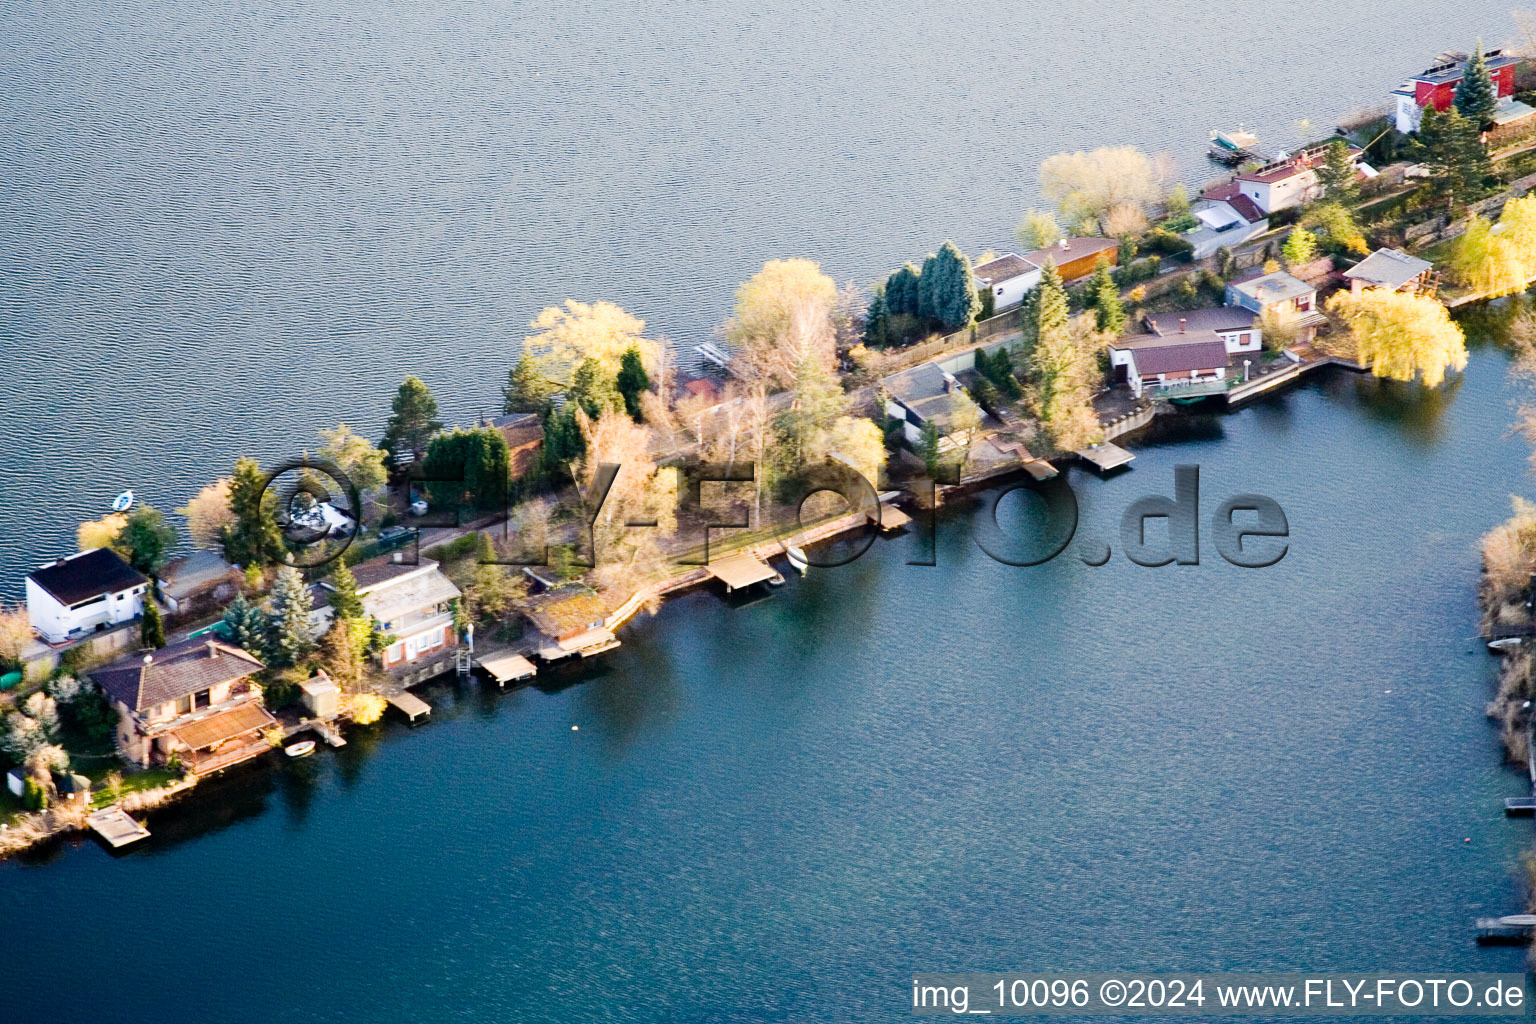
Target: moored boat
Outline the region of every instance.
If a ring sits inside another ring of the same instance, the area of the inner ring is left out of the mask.
[[[311,740],[307,740],[289,745],[285,749],[286,755],[291,758],[298,758],[308,756],[314,752],[316,745],[315,741]]]
[[[130,489],[122,492],[114,498],[111,504],[111,511],[115,513],[122,513],[127,511],[134,503],[135,499],[134,492]]]

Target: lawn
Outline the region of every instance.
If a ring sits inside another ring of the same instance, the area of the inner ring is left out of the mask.
[[[126,775],[115,799],[119,799],[129,794],[154,789],[178,781],[181,777],[179,773],[163,769],[150,769]],[[92,795],[92,807],[101,808],[115,802],[113,796],[106,789],[95,789]]]

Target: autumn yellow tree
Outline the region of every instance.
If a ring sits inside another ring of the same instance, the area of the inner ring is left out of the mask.
[[[1038,166],[1042,192],[1057,204],[1065,223],[1077,230],[1094,230],[1110,211],[1118,211],[1116,217],[1123,222],[1129,220],[1133,211],[1144,214],[1147,207],[1159,200],[1162,190],[1159,171],[1153,160],[1136,147],[1123,146],[1056,154],[1046,159]]]
[[[1453,243],[1448,263],[1451,278],[1482,296],[1495,297],[1522,291],[1530,275],[1519,248],[1508,235],[1498,230],[1481,216],[1474,216],[1463,233]]]
[[[195,547],[204,550],[216,550],[221,547],[225,529],[234,525],[235,517],[230,504],[230,479],[222,478],[214,483],[204,487],[186,505],[176,511],[188,521],[188,534]]]
[[[605,410],[594,420],[578,409],[576,417],[586,443],[586,451],[578,467],[577,477],[587,504],[595,504],[599,468],[606,464],[620,467],[591,526],[597,579],[602,588],[631,590],[660,575],[665,569],[663,542],[676,531],[679,484],[675,468],[657,468],[651,456],[650,431],[621,411]],[[655,522],[655,527],[635,527],[630,523]]]
[[[637,348],[648,373],[657,378],[662,370],[663,348],[659,342],[643,337],[645,322],[612,303],[600,301],[591,304],[568,299],[564,305],[544,308],[529,325],[538,332],[525,338],[524,349],[540,375],[562,387],[570,385],[577,365],[588,359],[595,359],[610,378],[617,376],[625,350]]]
[[[1059,451],[1073,451],[1101,440],[1103,431],[1092,403],[1095,386],[1100,376],[1097,359],[1098,354],[1110,338],[1098,331],[1092,313],[1085,313],[1071,319],[1066,328],[1043,332],[1030,357],[1030,403],[1053,446]]]
[[[32,630],[26,606],[19,604],[12,608],[0,603],[0,666],[9,667],[20,663],[22,651],[31,640]]]
[[[1508,199],[1499,219],[1499,233],[1527,268],[1536,275],[1536,196]]]
[[[1345,342],[1356,361],[1367,366],[1378,377],[1402,381],[1420,379],[1427,388],[1442,384],[1447,370],[1462,370],[1468,361],[1461,328],[1452,321],[1445,306],[1433,298],[1382,289],[1366,289],[1357,294],[1340,291],[1328,301],[1328,311],[1347,326]]]
[[[77,528],[77,546],[80,552],[96,548],[108,548],[113,546],[127,522],[125,514],[111,513],[98,520],[93,520],[80,524]]]
[[[736,356],[748,379],[764,379],[772,386],[787,386],[795,380],[797,368],[809,358],[830,367],[835,354],[836,333],[832,319],[838,299],[836,284],[814,261],[799,258],[768,261],[758,273],[738,287],[733,314],[724,327],[726,337],[736,349]]]

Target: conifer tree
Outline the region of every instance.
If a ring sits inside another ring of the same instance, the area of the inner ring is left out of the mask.
[[[1456,87],[1453,100],[1455,108],[1479,129],[1492,121],[1497,110],[1498,95],[1484,56],[1482,43],[1479,39],[1474,55],[1465,62],[1461,80]]]
[[[163,648],[166,644],[166,634],[162,617],[153,596],[146,593],[141,624],[141,640],[144,647],[154,649]]]
[[[504,414],[525,413],[542,413],[547,410],[554,387],[537,371],[534,361],[525,353],[509,372],[507,386],[503,389],[504,401],[503,410]]]
[[[1356,166],[1347,143],[1341,139],[1336,139],[1326,148],[1324,164],[1316,171],[1326,199],[1351,205],[1359,200]]]
[[[631,346],[623,354],[615,383],[626,410],[636,422],[642,422],[640,396],[651,388],[651,379],[644,366],[639,347]]]
[[[1022,348],[1025,353],[1033,353],[1043,337],[1066,329],[1070,316],[1069,304],[1060,275],[1052,259],[1048,259],[1042,273],[1040,282],[1025,298],[1022,313]]]
[[[887,280],[884,294],[887,313],[898,315],[918,315],[920,303],[919,298],[919,287],[921,271],[913,263],[908,263],[891,274]]]
[[[223,529],[223,546],[226,560],[245,567],[262,566],[274,561],[282,554],[282,541],[273,512],[275,497],[266,488],[265,477],[255,459],[241,458],[236,461],[229,488],[229,506],[234,522]]]
[[[238,646],[257,656],[263,655],[268,624],[268,616],[264,611],[248,600],[244,594],[238,594],[225,610],[223,622],[232,641]]]
[[[1097,330],[1117,336],[1124,331],[1127,319],[1120,296],[1107,260],[1100,260],[1097,264],[1088,289],[1094,309]]]
[[[582,407],[589,416],[595,419],[606,409],[624,409],[625,402],[614,378],[597,358],[587,357],[577,364],[569,390],[569,397]]]
[[[1298,226],[1291,231],[1282,249],[1282,255],[1288,268],[1296,268],[1310,262],[1316,257],[1317,247],[1316,236],[1308,229]]]
[[[365,613],[357,588],[355,577],[345,563],[338,561],[332,577],[333,589],[329,596],[329,602],[337,618],[345,620],[361,618]]]
[[[295,666],[316,647],[311,635],[310,611],[311,604],[307,588],[299,571],[292,566],[285,565],[278,571],[271,598],[271,610],[265,646],[266,660],[269,666],[282,668]]]
[[[965,327],[974,322],[980,311],[981,305],[970,260],[951,241],[946,241],[937,253],[930,257],[924,268],[923,279],[929,290],[932,305],[931,316],[942,324],[945,329],[952,331]]]
[[[418,458],[424,452],[430,437],[445,425],[438,418],[438,405],[427,386],[415,376],[408,376],[398,389],[392,403],[392,413],[387,423],[385,434],[380,446],[396,453],[409,451]]]

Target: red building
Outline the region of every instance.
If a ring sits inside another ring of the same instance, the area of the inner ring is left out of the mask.
[[[1411,133],[1417,129],[1423,110],[1431,105],[1441,113],[1451,106],[1456,88],[1462,79],[1467,55],[1442,55],[1445,59],[1408,80],[1392,93],[1396,103],[1396,126],[1400,132]],[[1507,105],[1514,92],[1514,80],[1517,61],[1514,57],[1504,55],[1500,49],[1484,53],[1485,61],[1501,104]]]

